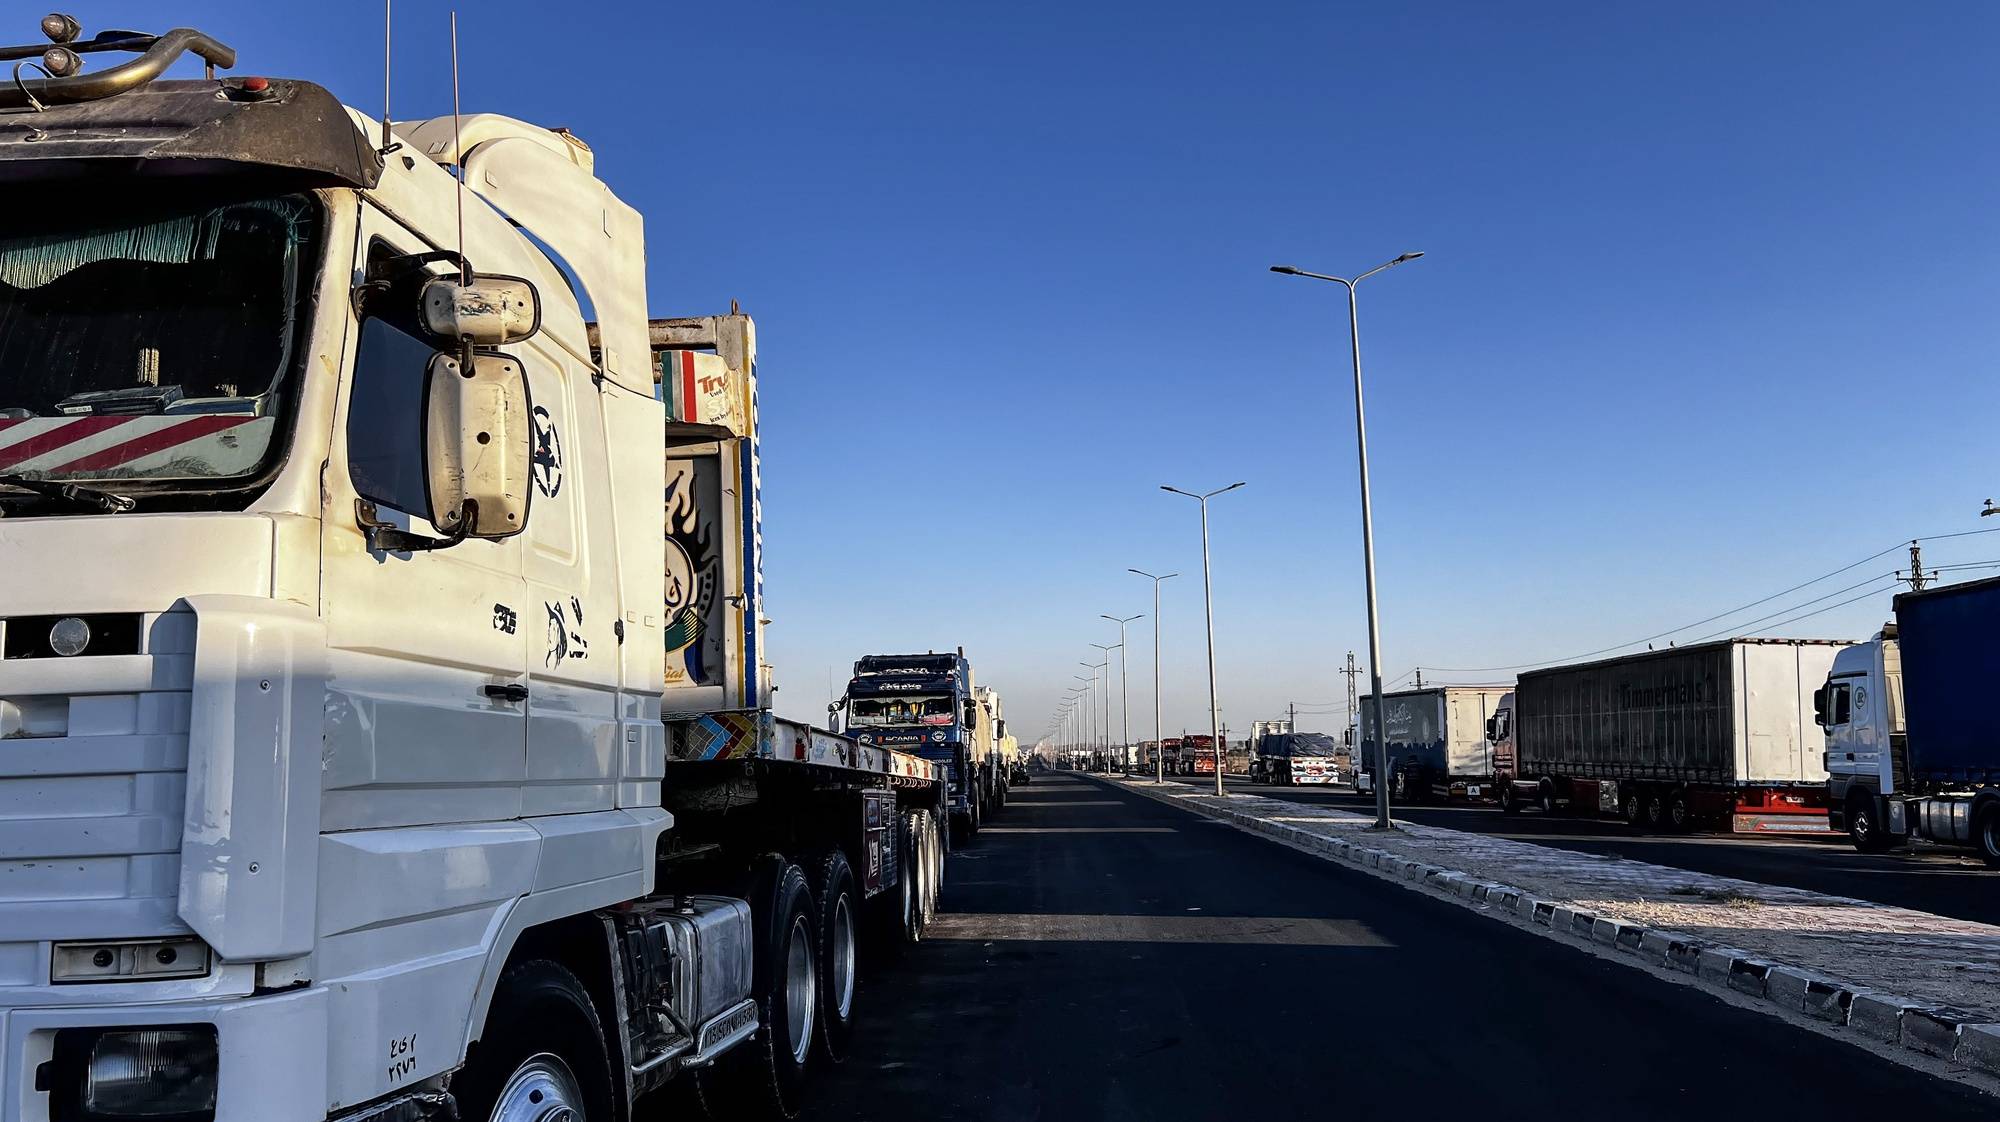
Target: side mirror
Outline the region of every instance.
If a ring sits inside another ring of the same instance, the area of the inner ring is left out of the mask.
[[[540,332],[541,312],[538,292],[532,283],[522,278],[489,274],[474,274],[469,285],[449,277],[438,277],[423,284],[421,302],[426,329],[441,338],[459,341],[477,347],[498,346],[527,340]]]
[[[497,539],[511,536],[525,529],[532,475],[529,407],[525,375],[520,362],[501,354],[474,354],[469,372],[454,358],[440,354],[430,364],[427,376],[425,423],[425,460],[435,528],[450,537]]]
[[[1488,741],[1496,740],[1497,722],[1495,718],[1488,718],[1485,723],[1485,736]]]
[[[1826,702],[1827,689],[1824,685],[1814,690],[1813,700],[1815,723],[1824,728],[1828,727],[1827,722]]]

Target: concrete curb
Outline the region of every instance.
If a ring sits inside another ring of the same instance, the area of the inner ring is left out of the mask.
[[[1482,880],[1470,873],[1420,862],[1400,854],[1230,809],[1216,808],[1132,783],[1092,776],[1117,788],[1280,840],[1318,856],[1429,892],[1554,940],[1595,944],[1631,955],[1638,963],[1688,975],[1695,986],[1751,999],[1752,1006],[1769,1005],[1773,1014],[1799,1015],[1840,1029],[1870,1043],[1944,1060],[1972,1071],[2000,1078],[2000,1026],[1960,1009],[1932,1006],[1724,946],[1705,943],[1692,936],[1599,915],[1563,902],[1537,898],[1524,889]]]

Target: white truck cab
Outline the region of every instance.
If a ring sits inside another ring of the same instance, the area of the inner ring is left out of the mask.
[[[0,57],[54,59],[53,74],[0,88],[0,320],[0,908],[0,1122],[625,1119],[650,1090],[685,1072],[767,1114],[796,1114],[808,1067],[844,1051],[858,932],[915,938],[942,874],[939,777],[928,763],[773,718],[761,668],[753,330],[744,316],[648,321],[641,217],[595,177],[592,152],[572,135],[489,114],[382,126],[306,81],[214,78],[235,53],[200,31],[84,37],[66,16],[47,19],[48,45],[0,49]],[[186,51],[209,64],[205,80],[154,81]],[[82,65],[105,51],[139,56],[99,72]]]
[[[1824,687],[1815,699],[1820,721],[1826,733],[1829,821],[1834,828],[1847,831],[1856,848],[1868,853],[1883,850],[1902,840],[1908,833],[1901,797],[1908,783],[1903,764],[1906,750],[1900,661],[1893,623],[1869,641],[1839,650]]]

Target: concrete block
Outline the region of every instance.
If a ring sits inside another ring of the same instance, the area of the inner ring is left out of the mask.
[[[1692,974],[1698,974],[1702,945],[1682,937],[1668,939],[1664,960],[1664,964],[1670,968]]]
[[[1711,947],[1702,947],[1696,953],[1695,974],[1704,980],[1727,984],[1733,965],[1739,953],[1727,948]]]
[[[1597,918],[1594,913],[1581,910],[1572,911],[1569,929],[1569,933],[1586,941],[1592,940]]]
[[[1557,907],[1553,902],[1540,900],[1532,900],[1530,913],[1533,922],[1540,925],[1549,926],[1553,924],[1553,920]]]
[[[1732,964],[1727,983],[1730,988],[1749,995],[1761,998],[1767,996],[1768,976],[1771,964],[1751,959],[1739,958]]]
[[[1803,1000],[1803,1010],[1808,1016],[1837,1025],[1846,1025],[1849,1021],[1853,1001],[1863,990],[1838,983],[1829,979],[1813,978],[1807,982]]]
[[[1766,977],[1766,997],[1772,1003],[1787,1011],[1794,1012],[1804,1012],[1806,995],[1812,982],[1825,980],[1815,973],[1794,967],[1779,965],[1772,967]]]
[[[2000,1024],[1968,1024],[1960,1026],[1953,1058],[1958,1064],[1991,1074],[2000,1074]]]
[[[1931,1055],[1947,1058],[1954,1058],[1960,1026],[1978,1019],[1968,1011],[1952,1007],[1931,1007],[1906,1009],[1901,1019],[1902,1043],[1904,1047]]]
[[[1872,991],[1863,991],[1855,994],[1849,1007],[1847,1026],[1873,1040],[1889,1043],[1901,1043],[1902,1017],[1905,1010],[1917,1007],[1918,1003],[1900,996]]]

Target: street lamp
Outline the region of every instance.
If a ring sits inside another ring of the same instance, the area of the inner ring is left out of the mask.
[[[1080,675],[1072,675],[1076,680],[1088,683],[1083,693],[1085,742],[1089,746],[1091,753],[1095,755],[1095,736],[1094,727],[1095,707],[1093,699],[1096,681],[1095,669],[1088,678]],[[1093,666],[1087,662],[1080,665]]]
[[[1120,651],[1121,685],[1121,726],[1124,743],[1124,753],[1129,756],[1131,746],[1129,724],[1129,650],[1126,646],[1126,624],[1144,617],[1142,613],[1129,617],[1117,617],[1107,614],[1101,614],[1101,618],[1117,623],[1120,629],[1120,641],[1117,647]],[[1131,765],[1128,758],[1124,762],[1128,771]]]
[[[1208,676],[1211,713],[1211,732],[1215,758],[1216,794],[1223,797],[1224,750],[1220,740],[1219,717],[1216,695],[1213,625],[1212,588],[1209,558],[1207,503],[1208,499],[1246,485],[1242,480],[1225,487],[1198,494],[1163,484],[1161,489],[1198,500],[1201,510],[1201,519],[1204,577],[1204,590],[1207,628]]]
[[[1364,568],[1370,660],[1371,690],[1376,716],[1377,758],[1375,772],[1377,814],[1376,829],[1391,829],[1388,789],[1388,756],[1383,713],[1379,621],[1377,603],[1371,508],[1360,351],[1358,340],[1358,308],[1355,289],[1360,280],[1425,255],[1421,252],[1409,252],[1350,279],[1304,271],[1292,266],[1271,266],[1271,272],[1342,284],[1349,295],[1350,327],[1359,465],[1360,495],[1364,549]]]
[[[1092,721],[1098,733],[1093,742],[1097,750],[1108,755],[1108,669],[1109,657],[1107,652],[1104,663],[1079,662],[1080,665],[1090,668],[1092,672],[1091,679],[1093,692],[1096,688],[1098,671],[1104,671],[1107,688],[1103,693],[1093,693]],[[1095,706],[1100,700],[1104,707],[1104,713],[1101,719]]]
[[[1156,783],[1163,783],[1163,761],[1160,683],[1160,583],[1179,575],[1175,573],[1156,575],[1130,567],[1127,571],[1153,580],[1154,613],[1153,660],[1154,679],[1155,739]]]
[[[1122,641],[1117,645],[1089,644],[1103,652],[1105,660],[1105,687],[1103,705],[1105,736],[1108,750],[1109,744],[1109,723],[1108,719],[1109,681],[1108,667],[1111,651],[1122,649]],[[1124,750],[1129,747],[1129,738],[1127,744],[1120,747],[1119,760],[1122,771],[1124,760]],[[1129,722],[1125,731],[1129,732]]]

